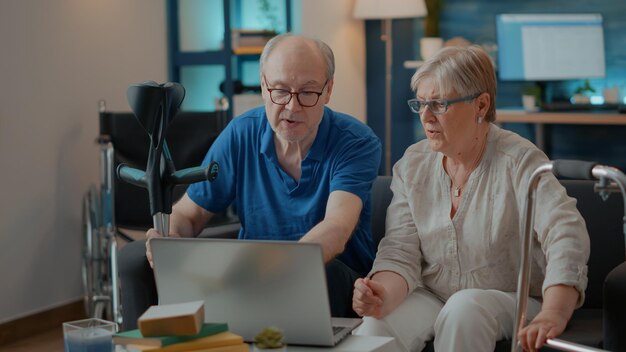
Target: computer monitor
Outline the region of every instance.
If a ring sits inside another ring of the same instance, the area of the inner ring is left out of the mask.
[[[501,14],[496,16],[496,29],[498,49],[498,77],[504,81],[546,81],[593,78],[603,78],[605,74],[605,59],[602,16],[598,14]]]

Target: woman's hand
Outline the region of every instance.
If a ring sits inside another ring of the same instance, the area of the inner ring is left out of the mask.
[[[383,305],[385,301],[386,293],[385,287],[380,283],[373,281],[368,278],[360,278],[355,281],[353,295],[353,302],[352,306],[354,311],[360,316],[371,316],[377,318],[381,318],[383,315]]]
[[[569,320],[575,308],[579,298],[579,293],[574,287],[566,285],[559,284],[547,288],[544,293],[544,299],[541,310],[529,325],[520,330],[518,334],[518,338],[524,350],[533,352],[542,347],[548,339],[556,338],[564,331]]]
[[[547,339],[551,339],[557,337],[564,331],[570,316],[565,312],[556,310],[542,309],[538,315],[533,319],[529,325],[520,330],[518,337],[522,347],[526,351],[535,351],[543,346]]]

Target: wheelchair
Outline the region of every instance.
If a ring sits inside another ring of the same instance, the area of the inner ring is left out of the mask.
[[[149,136],[131,112],[107,112],[105,103],[101,100],[99,115],[99,134],[96,141],[99,148],[100,170],[100,184],[91,186],[84,196],[82,207],[83,236],[82,272],[84,307],[87,316],[110,320],[121,326],[122,320],[123,299],[117,273],[118,264],[117,257],[118,250],[126,243],[142,237],[147,229],[153,226],[147,191],[118,179],[114,173],[120,163],[139,169],[145,169],[149,146]],[[200,165],[208,149],[230,120],[224,110],[214,112],[179,112],[176,118],[167,129],[165,138],[170,146],[170,151],[175,165],[181,169]],[[231,210],[218,215],[212,220],[212,224],[236,224],[238,220]],[[175,186],[172,199],[177,200],[184,194],[187,186]]]

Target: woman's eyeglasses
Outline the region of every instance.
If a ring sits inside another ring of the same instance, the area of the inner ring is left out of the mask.
[[[419,114],[423,113],[426,107],[435,115],[439,115],[443,114],[447,112],[449,106],[455,103],[465,101],[469,101],[478,97],[481,93],[474,94],[459,98],[447,100],[448,99],[438,99],[421,101],[417,99],[411,99],[407,101],[408,104],[412,112]]]

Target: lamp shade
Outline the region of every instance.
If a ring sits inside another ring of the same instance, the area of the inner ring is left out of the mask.
[[[427,15],[427,11],[424,0],[356,0],[353,14],[355,18],[366,19],[406,18],[423,17]]]

